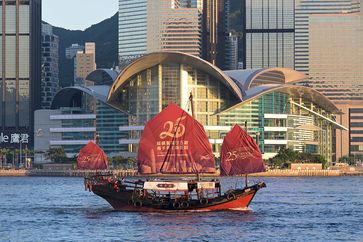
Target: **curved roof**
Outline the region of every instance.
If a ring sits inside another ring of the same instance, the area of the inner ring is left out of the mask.
[[[91,81],[98,85],[104,85],[106,84],[111,85],[115,79],[116,79],[119,73],[119,72],[113,69],[96,69],[87,75],[86,80]]]
[[[67,87],[63,88],[57,92],[52,101],[51,108],[52,109],[56,109],[62,107],[69,107],[73,106],[72,101],[73,103],[75,97],[76,99],[78,94],[79,95],[83,93],[86,93],[92,96],[98,100],[102,102],[107,104],[106,101],[107,94],[110,88],[109,86],[105,85],[99,85],[97,86],[79,86]]]
[[[218,68],[210,63],[196,56],[180,52],[169,52],[165,51],[163,52],[158,52],[147,54],[137,59],[123,70],[119,75],[113,84],[108,95],[107,100],[111,105],[117,106],[117,102],[116,98],[113,94],[117,92],[126,81],[135,74],[158,64],[163,63],[171,62],[183,64],[187,64],[197,68],[205,72],[226,84],[235,94],[242,101],[242,94],[241,90],[235,82],[231,78]]]
[[[111,105],[117,107],[117,95],[114,95],[128,79],[137,73],[161,63],[171,62],[190,65],[205,72],[226,84],[241,101],[241,102],[222,111],[223,112],[229,110],[237,105],[240,105],[266,94],[276,91],[284,92],[296,96],[300,96],[317,103],[323,108],[333,113],[339,113],[339,109],[324,95],[313,89],[293,84],[307,79],[306,75],[300,72],[286,68],[267,68],[242,70],[222,71],[210,63],[198,57],[180,52],[158,52],[145,55],[137,59],[123,70],[118,76],[111,87],[107,97],[107,102]]]
[[[222,111],[223,112],[230,110],[237,106],[242,105],[257,98],[266,94],[278,91],[281,92],[287,93],[293,96],[297,96],[302,97],[315,102],[319,99],[318,103],[321,107],[330,112],[335,114],[340,113],[339,109],[335,105],[335,104],[322,94],[314,89],[302,86],[285,84],[286,85],[272,84],[261,85],[251,88],[246,91],[244,100],[242,102],[235,105],[234,106]]]
[[[260,69],[234,70],[230,71],[225,71],[225,73],[238,83],[242,90],[247,90],[253,87],[266,84],[280,84],[295,83],[307,79],[306,75],[300,72],[291,69],[285,68],[262,68]]]

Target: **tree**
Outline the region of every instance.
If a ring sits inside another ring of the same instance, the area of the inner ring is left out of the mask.
[[[63,148],[63,147],[59,148],[51,148],[45,153],[45,157],[53,162],[60,163],[66,163],[68,160],[68,156],[67,158],[66,153]]]
[[[4,149],[0,149],[0,155],[1,167],[2,169],[5,165],[7,161],[8,153],[9,155],[10,151],[9,149],[3,148]]]
[[[355,165],[357,164],[356,160],[354,156],[344,156],[339,158],[339,162],[346,163],[349,165]]]
[[[122,156],[114,156],[109,158],[109,162],[111,163],[113,168],[114,168],[133,169],[136,165],[137,163],[135,158],[130,158],[132,157],[125,158]]]
[[[294,162],[305,163],[321,163],[323,167],[326,167],[327,163],[326,159],[322,156],[318,154],[314,154],[302,152],[301,153],[288,148],[281,148],[276,156],[268,160],[269,165],[273,167],[288,168],[290,164]]]
[[[283,148],[285,147],[281,148],[276,156],[268,160],[269,165],[273,167],[288,168],[289,164],[290,164],[296,160],[298,156],[298,152],[288,148]]]

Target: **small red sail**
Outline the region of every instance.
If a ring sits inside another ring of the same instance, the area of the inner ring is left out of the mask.
[[[180,174],[215,173],[215,163],[209,140],[202,125],[198,122],[185,111],[176,105],[171,103],[161,112],[146,124],[141,138],[139,143],[138,156],[137,156],[139,171],[142,174],[163,173]]]
[[[97,145],[93,142],[91,140],[88,144],[81,149],[77,159],[77,168],[80,169],[87,169],[92,170],[107,169],[108,164],[107,157],[104,151]]]
[[[220,155],[221,163],[221,176],[229,176],[245,174],[261,172],[265,172],[265,169],[261,153],[258,146],[251,136],[243,129],[239,125],[235,125],[232,129],[224,138],[222,146]]]

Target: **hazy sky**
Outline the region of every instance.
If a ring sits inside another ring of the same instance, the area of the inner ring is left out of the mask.
[[[61,27],[68,29],[77,30],[83,30],[88,27],[114,15],[118,10],[118,0],[42,0],[42,20],[47,22],[54,26]]]

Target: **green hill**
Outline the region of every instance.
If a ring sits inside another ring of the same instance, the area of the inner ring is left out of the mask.
[[[59,47],[59,71],[60,85],[63,87],[70,86],[73,82],[73,60],[69,60],[65,58],[65,48],[71,46],[71,44],[76,43],[82,45],[86,42],[96,42],[96,58],[97,68],[109,68],[118,64],[118,12],[115,15],[82,31],[78,30],[70,30],[58,27],[53,27],[54,34],[58,35],[60,40]]]

